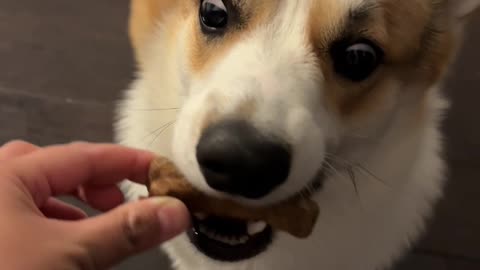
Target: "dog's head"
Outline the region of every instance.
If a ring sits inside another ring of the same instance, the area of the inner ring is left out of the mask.
[[[261,205],[277,202],[299,193],[313,193],[320,190],[328,172],[338,170],[333,158],[342,156],[355,160],[367,159],[391,144],[402,145],[404,136],[429,122],[428,110],[433,91],[443,77],[453,56],[464,18],[479,4],[478,0],[306,0],[133,0],[130,31],[142,78],[150,81],[149,88],[159,97],[170,97],[172,92],[178,93],[180,110],[176,119],[172,147],[175,161],[196,187],[215,196],[228,196],[248,204]],[[203,252],[212,258],[231,261],[249,258],[268,248],[273,233],[261,222],[247,224],[198,216],[202,224],[192,239]],[[396,136],[391,134],[396,127]]]

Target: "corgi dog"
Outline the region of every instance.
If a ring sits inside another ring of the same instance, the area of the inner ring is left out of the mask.
[[[467,21],[480,4],[480,0],[141,0],[131,0],[129,31],[137,66],[136,77],[118,105],[115,133],[117,143],[151,151],[171,159],[198,190],[215,197],[228,198],[254,207],[270,205],[300,194],[314,200],[320,208],[320,215],[312,234],[304,240],[273,229],[262,220],[234,220],[192,212],[192,228],[161,247],[170,257],[176,270],[289,270],[293,269],[344,270],[370,270],[387,269],[406,253],[424,231],[436,203],[441,197],[447,171],[443,156],[443,146],[440,125],[449,102],[439,91],[462,40],[462,31]],[[146,188],[126,180],[119,185],[129,201],[147,195]]]

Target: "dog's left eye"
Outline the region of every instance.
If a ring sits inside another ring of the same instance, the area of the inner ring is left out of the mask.
[[[228,20],[228,14],[227,9],[225,5],[222,0],[202,0],[200,8],[200,19],[203,31],[212,32],[218,31],[223,29],[227,26]]]
[[[382,62],[383,52],[380,48],[369,41],[360,41],[356,43],[352,43],[340,42],[332,47],[331,55],[336,73],[341,75],[352,81],[357,82],[365,80],[370,77]]]

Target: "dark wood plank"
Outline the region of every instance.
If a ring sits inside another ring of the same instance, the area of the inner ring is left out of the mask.
[[[476,270],[480,269],[480,261],[474,261],[456,260],[447,260],[446,265],[447,263],[447,270]]]
[[[439,257],[430,256],[417,254],[411,254],[404,259],[391,270],[448,270],[445,262],[443,258]]]
[[[480,171],[477,166],[467,164],[453,163],[451,169],[450,178],[446,190],[446,197],[439,205],[436,216],[431,225],[425,239],[421,244],[421,248],[432,252],[445,253],[450,255],[474,258],[480,258],[480,217],[478,208],[480,204]]]
[[[112,105],[109,103],[104,104],[94,103],[79,103],[66,101],[62,99],[56,99],[40,97],[33,97],[26,95],[17,95],[10,92],[0,91],[0,125],[3,129],[0,132],[0,144],[13,139],[23,139],[39,145],[48,145],[73,141],[112,142]]]
[[[480,128],[477,117],[480,113],[480,106],[476,103],[480,98],[480,66],[477,62],[480,58],[480,37],[477,33],[480,26],[480,16],[476,16],[466,33],[464,45],[460,51],[459,58],[452,70],[446,85],[446,92],[451,99],[452,105],[444,125],[447,147],[447,158],[449,162],[450,171],[444,199],[437,208],[437,213],[430,226],[427,234],[419,247],[433,252],[475,258],[480,258],[480,217],[478,210],[480,203],[480,146]]]
[[[91,100],[108,102],[118,97],[120,90],[128,85],[132,77],[132,58],[126,30],[129,0],[104,1],[90,0],[75,1],[53,0],[40,1],[34,0],[1,0],[0,6],[0,85],[19,91],[29,92],[37,94],[84,100]]]

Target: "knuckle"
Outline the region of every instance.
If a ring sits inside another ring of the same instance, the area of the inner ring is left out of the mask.
[[[96,266],[99,264],[95,261],[95,258],[88,248],[81,246],[77,246],[71,247],[72,246],[64,248],[63,253],[64,251],[64,256],[67,260],[73,267],[73,269],[84,270],[93,270],[100,269]]]
[[[140,243],[141,239],[138,229],[141,225],[142,221],[141,220],[137,215],[129,213],[127,213],[125,217],[125,222],[123,222],[124,226],[123,227],[123,231],[127,245],[128,249],[134,250],[135,249],[139,246],[139,241]]]
[[[74,262],[79,270],[93,270],[100,269],[96,266],[97,264],[93,256],[88,252],[86,252],[84,256],[78,257],[74,260]]]
[[[7,149],[32,149],[37,147],[32,144],[22,140],[12,140],[4,145],[2,148]]]
[[[7,143],[0,148],[0,159],[4,160],[8,160],[17,157],[27,154],[34,151],[38,149],[39,147],[24,141],[19,140],[15,140]]]
[[[146,215],[143,215],[135,211],[127,211],[124,217],[123,228],[123,233],[124,233],[127,246],[127,249],[134,251],[138,250],[145,246],[146,239],[154,227],[155,226],[152,221],[152,218],[150,218]]]

